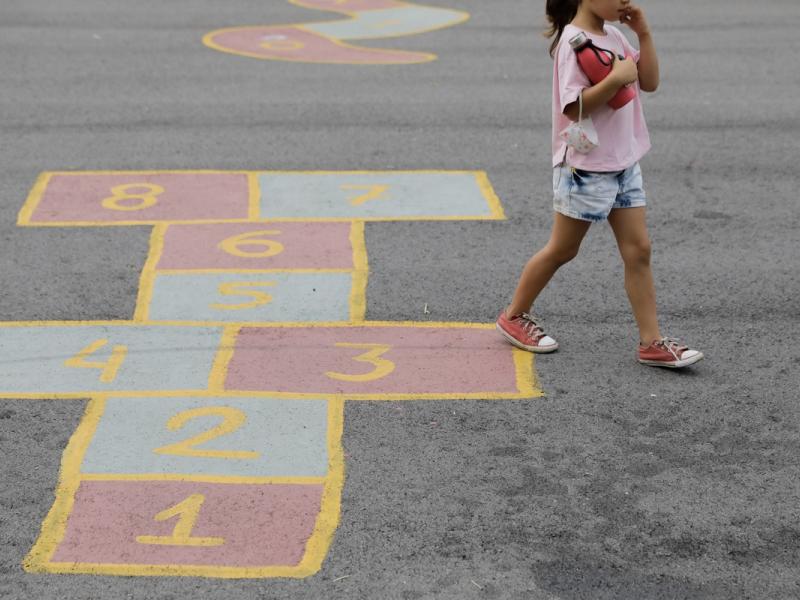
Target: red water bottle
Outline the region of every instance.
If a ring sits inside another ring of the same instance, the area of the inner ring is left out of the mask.
[[[603,80],[611,72],[614,59],[614,52],[597,47],[592,42],[582,31],[570,39],[569,44],[576,51],[578,63],[593,85]],[[607,104],[615,109],[619,109],[630,101],[637,95],[634,87],[626,85],[621,87],[614,97]]]

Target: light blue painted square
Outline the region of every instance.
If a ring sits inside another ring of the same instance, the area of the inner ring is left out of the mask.
[[[260,176],[261,204],[261,216],[265,218],[341,218],[358,219],[381,218],[492,218],[491,208],[480,187],[474,173],[464,172],[376,172],[372,173],[265,173]],[[361,203],[360,198],[376,196]]]
[[[403,7],[364,11],[355,14],[354,17],[330,22],[323,22],[306,24],[303,28],[327,36],[340,39],[367,39],[409,35],[456,24],[466,19],[465,13],[440,8],[416,6],[405,6]]]
[[[95,433],[83,460],[81,472],[87,474],[178,474],[216,476],[275,477],[324,477],[328,470],[327,429],[328,425],[328,402],[323,399],[290,400],[261,398],[185,397],[162,397],[158,398],[109,398]],[[243,423],[229,432],[198,444],[189,444],[189,451],[251,452],[258,456],[201,457],[176,454],[174,448],[167,453],[158,453],[153,450],[183,442],[242,416]],[[167,426],[170,419],[183,413],[181,427],[171,431]],[[184,413],[196,409],[205,409],[206,414]]]
[[[230,273],[158,274],[155,280],[148,318],[157,321],[215,321],[238,322],[332,321],[348,321],[350,317],[350,298],[352,287],[352,273]],[[245,293],[223,294],[220,289]],[[254,301],[261,303],[251,307],[243,307]],[[221,308],[238,306],[243,308]]]
[[[104,325],[0,327],[0,393],[7,395],[11,393],[86,393],[98,391],[162,391],[207,389],[209,375],[221,341],[222,329],[218,327],[141,326]],[[98,340],[107,340],[107,343],[85,358],[87,362],[106,363],[112,355],[114,346],[125,346],[125,354],[113,380],[107,383],[101,381],[102,368],[88,368],[68,366],[64,363]]]

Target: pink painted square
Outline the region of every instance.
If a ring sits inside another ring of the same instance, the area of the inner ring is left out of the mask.
[[[185,482],[164,482],[82,481],[78,490],[72,511],[68,518],[65,535],[51,560],[57,563],[68,562],[134,565],[195,565],[241,567],[294,566],[300,562],[320,511],[323,485],[266,484],[252,485]],[[158,539],[171,538],[180,526],[179,521],[196,517],[188,537],[195,540],[172,545],[154,542]],[[203,538],[209,546],[192,545]],[[161,514],[174,508],[174,516]],[[158,514],[168,518],[156,520]]]
[[[240,219],[248,218],[249,184],[247,176],[241,173],[131,173],[93,174],[89,173],[55,174],[51,176],[30,219],[30,223],[67,222],[88,222],[92,223],[182,221],[193,220]]]
[[[238,335],[228,368],[225,388],[231,390],[260,390],[299,393],[374,394],[398,394],[513,393],[518,391],[512,347],[499,338],[493,329],[446,327],[367,327],[321,327],[297,328],[243,327]]]
[[[168,227],[164,239],[164,247],[156,269],[353,269],[353,252],[350,240],[351,225],[347,223],[315,223],[243,223],[172,225]]]

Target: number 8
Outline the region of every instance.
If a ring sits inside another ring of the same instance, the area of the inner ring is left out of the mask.
[[[143,183],[133,183],[129,184],[119,185],[111,188],[112,196],[107,197],[102,200],[102,206],[110,210],[127,211],[136,211],[151,207],[158,202],[158,196],[164,193],[165,189],[161,186],[155,184]],[[126,205],[121,202],[129,199],[139,199],[139,203]],[[144,189],[147,191],[136,193],[133,191],[137,189]]]

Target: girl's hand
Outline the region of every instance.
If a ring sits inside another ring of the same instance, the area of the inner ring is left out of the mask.
[[[640,37],[649,33],[649,26],[646,20],[643,10],[638,6],[631,4],[627,4],[621,12],[620,18],[620,22],[627,25]]]
[[[613,77],[620,87],[624,85],[630,84],[638,80],[638,69],[636,64],[630,56],[623,59],[615,59],[613,63],[611,72],[609,73],[608,77]]]

